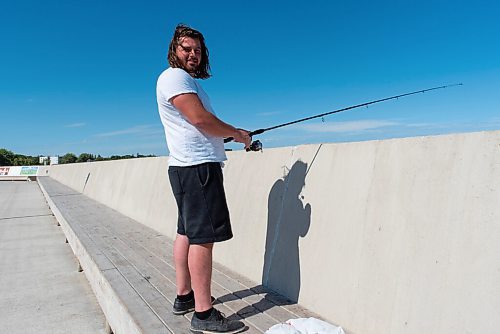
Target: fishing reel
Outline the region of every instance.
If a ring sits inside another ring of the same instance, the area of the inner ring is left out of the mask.
[[[262,151],[262,144],[259,140],[255,140],[250,144],[249,148],[246,149],[247,152],[252,151]]]
[[[254,140],[246,150],[247,152],[252,151],[262,151],[262,147],[263,147],[262,143],[258,140]],[[233,141],[234,139],[233,137],[229,137],[224,139],[224,143],[227,143]],[[259,134],[263,132],[254,132],[249,134],[251,136],[254,134]],[[262,130],[258,130],[256,131],[260,131]]]

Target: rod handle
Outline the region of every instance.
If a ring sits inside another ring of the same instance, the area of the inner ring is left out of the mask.
[[[251,131],[249,134],[250,137],[253,137],[255,135],[261,134],[267,130],[265,129],[259,129],[257,130]],[[235,139],[232,137],[226,137],[228,138],[224,138],[224,143],[227,143],[232,141]]]

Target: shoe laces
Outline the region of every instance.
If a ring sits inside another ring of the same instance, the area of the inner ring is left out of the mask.
[[[227,317],[226,319],[225,314],[214,308],[215,312],[216,312],[216,316],[215,316],[217,321],[221,321],[223,322],[227,321]]]

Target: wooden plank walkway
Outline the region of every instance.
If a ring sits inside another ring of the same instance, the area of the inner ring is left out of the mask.
[[[40,177],[38,181],[54,214],[58,220],[90,283],[114,333],[190,333],[189,329],[192,313],[181,316],[172,315],[172,306],[176,294],[175,285],[175,273],[172,256],[173,240],[71,189],[48,177]],[[246,333],[262,333],[274,325],[292,318],[319,316],[275,293],[245,278],[214,262],[212,292],[216,299],[215,306],[232,319],[243,320],[248,327]]]

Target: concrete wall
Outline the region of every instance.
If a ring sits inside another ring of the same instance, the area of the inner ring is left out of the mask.
[[[500,131],[351,143],[312,145],[264,150],[264,153],[228,152],[229,159],[224,169],[226,192],[233,222],[234,240],[216,246],[215,260],[258,283],[263,283],[314,311],[352,334],[383,333],[498,333],[500,329],[500,192]],[[49,175],[88,195],[173,238],[175,234],[176,210],[168,182],[166,158],[146,158],[122,161],[52,166]]]

